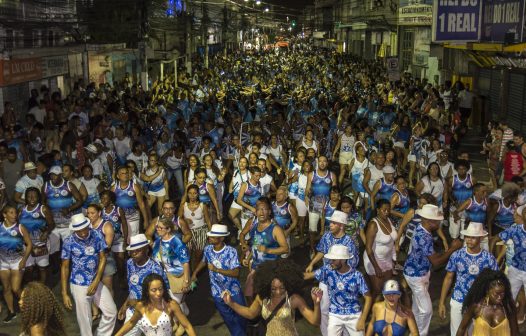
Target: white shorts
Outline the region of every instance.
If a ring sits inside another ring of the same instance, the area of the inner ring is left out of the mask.
[[[0,254],[0,270],[4,271],[9,270],[19,270],[19,264],[23,257],[24,256],[15,257],[17,256],[9,256],[9,257],[2,254]]]
[[[314,212],[309,212],[308,220],[309,222],[309,232],[318,232],[318,224],[321,216],[320,213]]]
[[[118,240],[113,242],[113,243],[111,247],[111,251],[116,253],[125,252],[124,247],[124,241],[122,237]]]
[[[150,196],[161,197],[166,196],[166,191],[164,188],[158,191],[149,191],[146,193]]]
[[[27,268],[28,267],[33,266],[35,265],[39,267],[45,267],[49,266],[49,253],[50,245],[49,241],[47,242],[48,254],[36,257],[30,255],[26,263]]]
[[[69,227],[62,228],[56,227],[50,234],[48,239],[50,244],[49,251],[50,255],[60,251],[61,244],[61,240],[63,242],[67,237],[71,235],[71,231],[70,231]]]
[[[308,210],[306,206],[304,201],[298,198],[297,200],[296,198],[296,207],[298,214],[299,217],[305,217],[307,214]]]
[[[400,149],[405,149],[405,146],[406,142],[404,141],[397,141],[393,143],[393,147],[402,148]]]
[[[342,165],[350,164],[353,158],[353,153],[351,152],[346,152],[340,151],[339,156],[339,164]]]
[[[407,158],[408,160],[408,162],[417,162],[416,157],[417,156],[413,154],[409,154]]]
[[[240,205],[235,201],[233,201],[231,205],[231,208],[241,210],[243,209],[241,205]]]
[[[41,256],[37,257],[29,256],[26,265],[28,267],[32,266],[45,267],[49,266],[49,254],[48,254]]]

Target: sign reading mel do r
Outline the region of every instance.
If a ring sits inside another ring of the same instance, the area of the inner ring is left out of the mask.
[[[434,0],[433,23],[433,41],[440,42],[461,42],[476,41],[480,40],[481,22],[482,0]]]

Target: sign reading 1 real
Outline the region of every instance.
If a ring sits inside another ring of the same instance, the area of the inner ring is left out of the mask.
[[[433,41],[478,41],[480,38],[481,13],[482,9],[481,0],[434,0],[434,6],[433,29]]]

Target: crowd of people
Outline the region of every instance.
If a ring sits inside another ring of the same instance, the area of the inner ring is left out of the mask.
[[[64,335],[66,328],[61,307],[75,311],[81,335],[121,335],[196,335],[188,316],[192,308],[184,299],[199,288],[197,281],[204,269],[208,269],[211,299],[231,335],[297,336],[296,311],[323,336],[356,335],[428,335],[433,311],[429,288],[431,276],[441,276],[433,270],[446,266],[437,315],[450,321],[450,335],[517,335],[526,313],[524,290],[526,283],[526,193],[523,179],[526,150],[522,135],[510,129],[504,120],[491,124],[483,150],[488,153],[493,178],[490,187],[475,180],[469,154],[459,146],[467,131],[475,97],[466,84],[447,82],[439,86],[404,75],[399,81],[390,82],[383,63],[325,50],[306,49],[289,52],[236,53],[211,57],[209,69],[194,61],[193,72],[155,82],[150,92],[127,80],[111,86],[77,83],[67,96],[44,87],[32,91],[24,121],[7,101],[1,120],[0,144],[2,225],[0,229],[0,276],[6,308],[4,324],[21,315],[22,331],[29,335]],[[55,272],[60,272],[60,294],[56,298],[48,286]],[[125,301],[118,299],[117,293],[125,293]]]

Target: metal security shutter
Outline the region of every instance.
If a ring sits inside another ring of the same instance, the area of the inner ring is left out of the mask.
[[[501,70],[493,70],[491,75],[490,90],[489,94],[490,100],[490,109],[493,120],[498,120],[498,119],[502,112],[501,109],[501,103],[502,81],[502,74]]]
[[[525,82],[526,80],[525,76],[521,74],[515,74],[511,73],[509,79],[509,87],[507,99],[507,104],[508,108],[506,118],[509,126],[513,129],[522,131],[524,126],[526,129],[526,123],[522,123],[522,113],[525,100],[524,95]]]
[[[489,96],[491,80],[491,73],[492,73],[491,69],[480,69],[479,71],[477,80],[475,84],[478,91],[481,95],[485,96]]]

